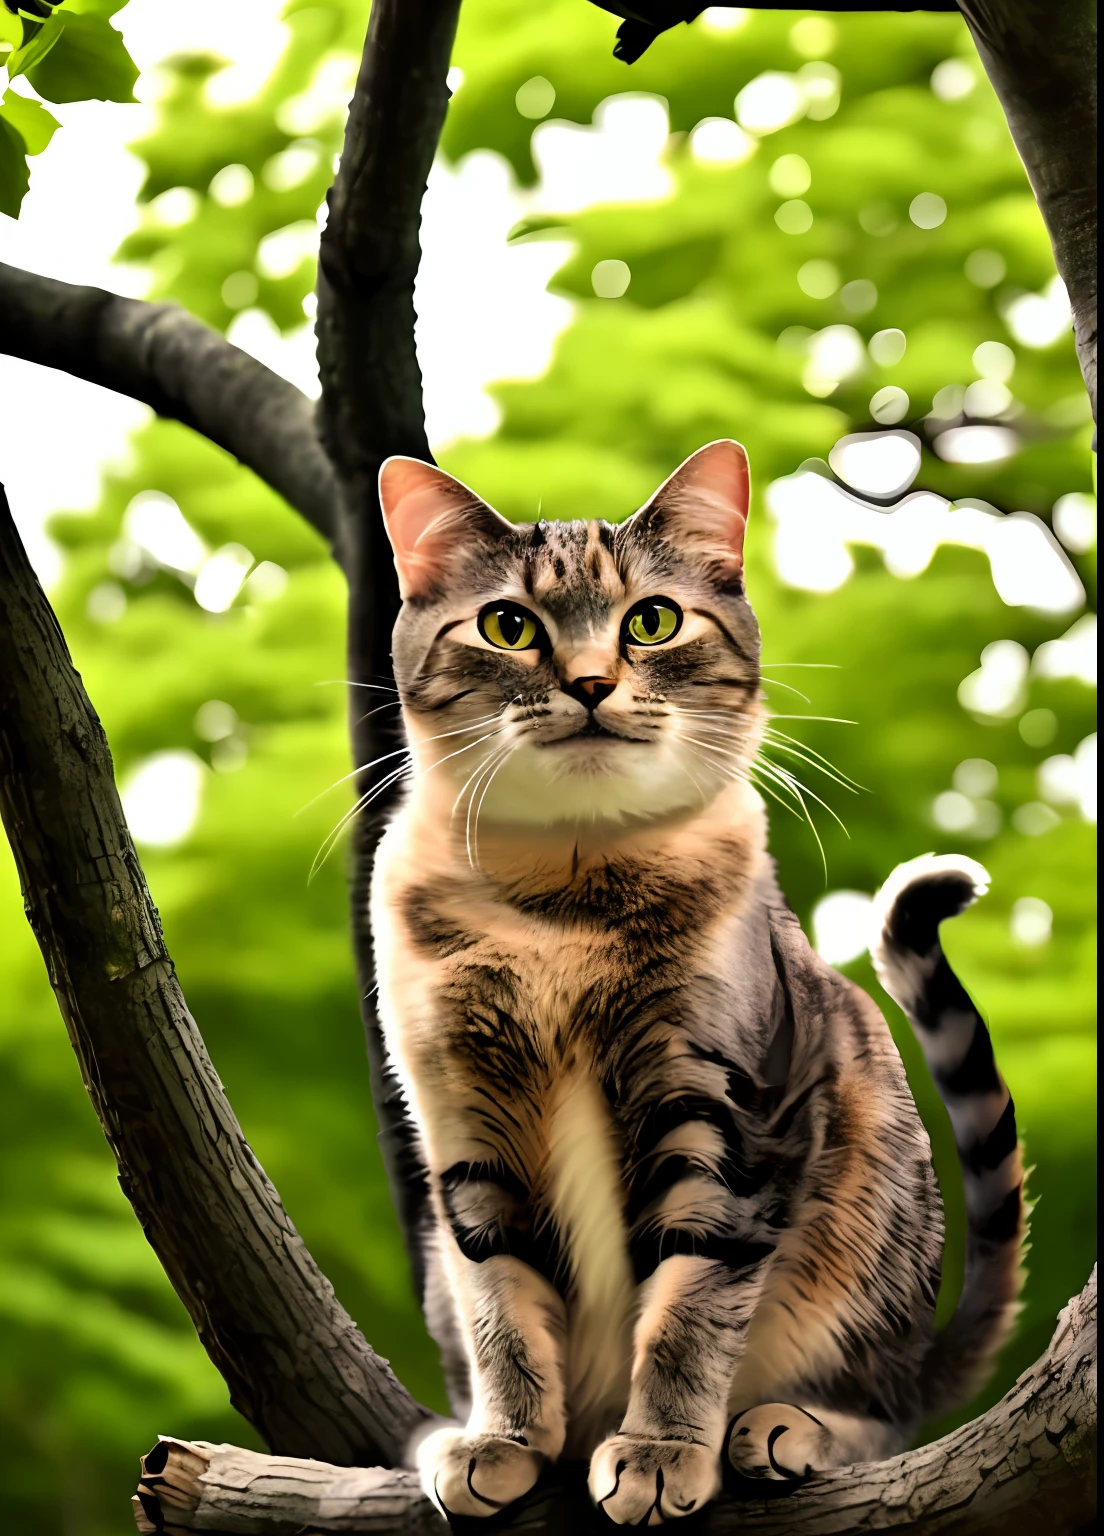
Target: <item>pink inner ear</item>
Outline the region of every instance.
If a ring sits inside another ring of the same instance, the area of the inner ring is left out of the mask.
[[[379,494],[386,525],[397,559],[409,557],[424,534],[448,506],[450,501],[449,491],[459,489],[456,482],[436,468],[414,459],[394,457],[387,460],[380,471]]]
[[[679,542],[698,550],[700,554],[734,570],[742,565],[743,544],[750,499],[750,477],[746,450],[734,440],[720,440],[704,447],[688,458],[658,491],[653,503],[667,513],[671,534]]]
[[[449,541],[448,526],[461,505],[474,499],[462,484],[436,467],[414,459],[392,456],[381,468],[379,480],[380,501],[399,576],[401,593],[405,597],[425,592],[441,572],[447,557]]]
[[[706,446],[690,457],[671,479],[680,481],[684,489],[703,492],[745,521],[748,515],[750,488],[749,468],[746,452],[740,444],[732,440],[722,440]]]

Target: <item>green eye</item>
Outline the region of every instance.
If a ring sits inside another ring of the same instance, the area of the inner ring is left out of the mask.
[[[682,621],[682,612],[674,601],[664,598],[652,598],[637,604],[627,617],[624,626],[625,637],[628,643],[647,646],[660,644],[672,638],[680,628]]]
[[[522,651],[532,647],[540,631],[540,625],[534,616],[519,604],[506,601],[486,605],[480,612],[477,623],[480,634],[493,646],[510,651]]]

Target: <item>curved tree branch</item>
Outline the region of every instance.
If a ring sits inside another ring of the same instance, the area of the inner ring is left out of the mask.
[[[960,8],[974,38],[981,60],[1002,106],[1051,239],[1056,265],[1070,297],[1079,360],[1095,420],[1097,413],[1097,6],[1090,0],[959,0]]]
[[[410,1434],[426,1415],[362,1338],[303,1244],[237,1124],[185,1002],[124,820],[106,738],[28,560],[0,490],[0,811],[14,851],[26,907],[88,1091],[120,1168],[120,1183],[211,1358],[229,1385],[232,1402],[274,1449],[344,1462],[399,1460]]]
[[[225,449],[258,474],[325,536],[334,536],[336,489],[334,472],[318,436],[311,402],[295,387],[180,307],[125,298],[100,289],[69,284],[0,263],[0,349],[12,356],[60,370],[144,402],[161,416],[181,421]]]
[[[749,1501],[722,1496],[693,1528],[704,1536],[816,1536],[886,1529],[917,1536],[954,1532],[958,1536],[1078,1536],[1092,1527],[1096,1457],[1096,1271],[1081,1294],[1063,1311],[1047,1352],[988,1413],[934,1443],[882,1463],[855,1466],[812,1481],[784,1499]],[[145,1459],[134,1510],[138,1531],[255,1533],[259,1536],[283,1536],[287,1533],[356,1532],[368,1536],[421,1536],[445,1530],[411,1473],[366,1469],[343,1470],[312,1462],[260,1456],[237,1448],[163,1439]],[[490,1532],[523,1531],[529,1536],[574,1536],[611,1528],[594,1513],[578,1475],[542,1489],[481,1528]]]
[[[414,284],[420,260],[421,204],[450,98],[446,79],[461,0],[374,0],[337,176],[328,196],[329,213],[320,244],[317,334],[321,383],[320,430],[340,480],[341,502],[338,554],[349,581],[348,676],[354,683],[381,684],[391,680],[391,636],[399,605],[397,579],[378,504],[377,475],[384,458],[398,452],[431,461],[423,415],[421,377],[414,343]],[[420,1297],[422,1276],[417,1231],[425,1195],[410,1129],[395,1083],[385,1069],[381,1034],[373,1007],[373,955],[365,918],[372,861],[381,820],[393,797],[383,796],[357,824],[352,896],[353,934],[381,1149]],[[350,723],[355,764],[367,764],[400,743],[390,714],[367,711],[354,688]]]

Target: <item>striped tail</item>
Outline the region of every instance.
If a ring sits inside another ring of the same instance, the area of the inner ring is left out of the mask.
[[[964,1181],[967,1218],[965,1275],[961,1297],[950,1323],[939,1333],[924,1366],[921,1383],[925,1413],[934,1417],[967,1401],[983,1385],[1019,1311],[1025,1219],[1022,1167],[1012,1099],[995,1065],[991,1040],[985,1023],[946,960],[939,942],[939,923],[960,913],[988,889],[989,876],[981,865],[965,857],[925,855],[897,867],[874,900],[880,933],[870,952],[880,981],[911,1022],[951,1121]]]

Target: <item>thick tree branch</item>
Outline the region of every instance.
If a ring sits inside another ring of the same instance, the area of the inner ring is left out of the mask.
[[[723,1496],[693,1528],[703,1536],[810,1536],[883,1530],[926,1536],[952,1531],[958,1536],[1076,1536],[1091,1528],[1095,1500],[1096,1430],[1096,1273],[1063,1312],[1047,1352],[990,1412],[939,1441],[886,1462],[855,1467],[815,1480],[784,1499],[745,1501]],[[444,1527],[418,1489],[413,1474],[372,1469],[342,1470],[312,1462],[266,1457],[234,1448],[163,1439],[145,1459],[134,1510],[139,1532],[236,1532],[270,1536],[330,1532],[421,1536]],[[488,1532],[523,1531],[529,1536],[574,1536],[611,1528],[596,1516],[577,1477],[542,1490],[480,1528]]]
[[[325,1457],[338,1463],[395,1461],[425,1413],[366,1344],[310,1256],[243,1136],[189,1014],[125,823],[104,732],[72,663],[56,619],[32,571],[0,490],[0,811],[14,851],[26,907],[88,1091],[120,1168],[120,1182],[209,1354],[229,1385],[232,1402],[276,1451]]]
[[[414,344],[414,284],[419,264],[421,204],[450,98],[446,79],[461,0],[375,0],[320,249],[317,334],[322,395],[319,408],[321,434],[339,475],[342,502],[337,551],[349,581],[348,677],[355,683],[378,685],[391,680],[391,635],[399,605],[397,579],[378,504],[377,479],[381,462],[395,452],[431,460],[424,422],[420,371]],[[365,917],[372,860],[380,822],[391,801],[385,796],[357,823],[352,898],[355,951],[381,1150],[421,1295],[420,1252],[415,1236],[424,1197],[411,1136],[395,1084],[385,1071],[381,1036],[373,1008],[373,956]],[[350,721],[355,764],[367,764],[399,744],[393,712],[371,713],[353,689]]]
[[[972,33],[983,64],[1003,108],[1050,237],[1057,267],[1070,296],[1078,355],[1095,420],[1097,413],[1097,6],[1093,0],[960,0],[960,8]]]
[[[334,537],[336,490],[334,472],[318,437],[311,402],[295,387],[178,306],[131,300],[97,288],[72,285],[0,264],[0,350],[17,357],[63,371],[144,402],[161,416],[181,421],[225,449],[258,474],[324,535]]]

